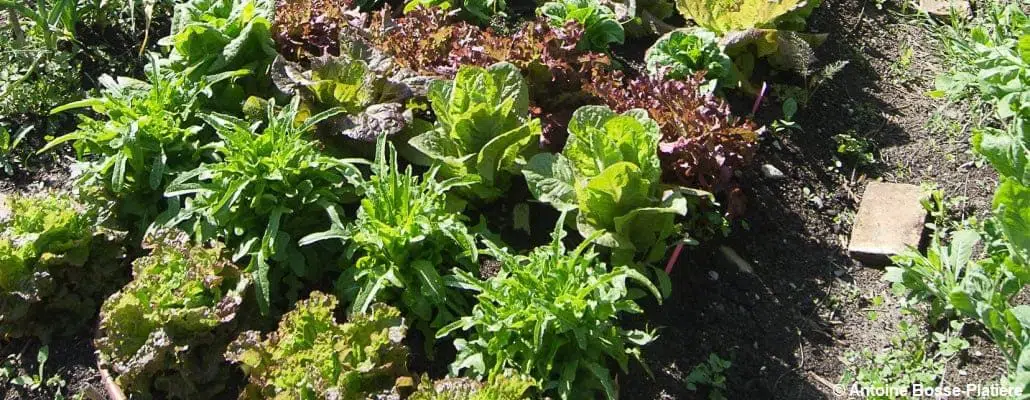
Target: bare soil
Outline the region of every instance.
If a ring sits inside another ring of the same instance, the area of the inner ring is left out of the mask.
[[[847,392],[839,383],[845,368],[841,358],[850,350],[886,348],[904,317],[887,283],[881,281],[882,269],[860,266],[845,255],[848,235],[866,183],[873,180],[914,184],[935,183],[948,195],[968,198],[954,217],[987,214],[997,179],[990,167],[974,164],[969,143],[969,125],[960,106],[949,106],[926,96],[941,68],[934,36],[922,25],[927,21],[898,12],[897,4],[888,3],[880,11],[871,0],[826,0],[810,19],[810,31],[829,33],[829,40],[815,52],[821,65],[844,59],[849,63],[837,77],[823,85],[796,119],[805,131],[766,137],[752,170],[741,181],[749,183],[748,230],[737,229],[727,240],[693,250],[673,272],[674,294],[664,305],[646,310],[646,324],[661,327],[661,338],[643,352],[654,379],[636,368],[621,383],[625,399],[680,399],[707,398],[705,391],[687,391],[684,377],[713,352],[734,362],[727,374],[728,399],[843,399]],[[994,346],[978,332],[965,332],[972,347],[948,363],[944,379],[948,384],[987,383],[1002,376],[1006,364]],[[831,137],[842,132],[871,140],[876,148],[877,164],[861,168],[833,168],[837,144]],[[749,263],[754,272],[742,270],[717,250],[721,244],[733,249]],[[757,171],[760,165],[769,163],[786,173],[786,180],[766,179]],[[874,307],[870,300],[878,295],[886,301]],[[868,313],[876,310],[875,321]]]

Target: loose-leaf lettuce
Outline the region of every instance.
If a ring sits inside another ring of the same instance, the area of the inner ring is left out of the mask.
[[[485,383],[467,378],[446,378],[435,381],[430,381],[427,375],[423,375],[417,389],[407,400],[517,400],[534,398],[527,393],[536,384],[530,379],[520,376],[499,375]]]
[[[349,138],[371,143],[380,135],[392,136],[402,131],[412,120],[411,112],[406,110],[404,103],[412,96],[412,91],[407,85],[386,78],[371,69],[365,60],[349,56],[314,58],[310,70],[300,72],[298,65],[277,59],[277,64],[289,64],[272,70],[277,79],[285,85],[287,90],[298,91],[315,107],[322,109],[339,107],[347,112],[332,117],[327,123],[332,131],[338,132]]]
[[[753,28],[775,28],[778,19],[789,13],[800,10],[806,10],[807,0],[676,0],[676,7],[684,17],[693,21],[701,27],[721,36],[729,32],[747,30]],[[818,0],[812,0],[817,4]]]
[[[121,282],[118,272],[123,252],[119,244],[123,235],[98,226],[98,211],[80,205],[65,194],[47,193],[34,196],[11,195],[3,199],[11,212],[10,216],[0,218],[0,338],[27,336],[48,337],[52,334],[74,334],[87,325],[86,321],[94,316],[101,300]]]
[[[461,68],[453,81],[437,80],[430,85],[428,96],[437,119],[433,129],[411,139],[411,145],[439,165],[442,177],[478,176],[480,182],[466,191],[470,197],[487,202],[494,200],[502,195],[510,185],[511,175],[519,172],[525,156],[535,149],[540,130],[540,120],[529,118],[528,88],[518,68],[503,61],[486,68],[470,66]]]
[[[677,9],[684,17],[693,21],[702,28],[712,32],[719,37],[724,50],[734,61],[737,76],[745,89],[751,90],[749,81],[757,59],[766,58],[775,68],[791,70],[804,74],[807,70],[811,57],[811,48],[820,45],[825,39],[825,35],[805,34],[795,32],[804,28],[807,16],[820,4],[820,0],[676,0]]]
[[[345,301],[350,302],[350,314],[366,313],[373,302],[384,302],[398,307],[415,322],[417,327],[424,330],[435,329],[467,313],[468,305],[463,294],[451,285],[450,267],[458,267],[464,270],[474,270],[478,257],[474,237],[468,230],[462,217],[447,209],[447,192],[456,187],[467,186],[470,182],[455,177],[437,183],[435,167],[422,177],[414,175],[410,166],[403,170],[398,167],[397,156],[391,145],[388,149],[384,138],[380,138],[377,148],[377,161],[374,167],[374,176],[359,186],[364,195],[355,222],[345,226],[334,208],[327,208],[331,223],[330,230],[305,237],[299,243],[306,244],[328,239],[338,239],[343,241],[353,262],[336,281],[336,290]]]
[[[545,17],[553,27],[566,27],[571,21],[579,24],[583,30],[583,35],[577,46],[584,50],[607,52],[610,43],[621,44],[625,41],[625,32],[612,9],[596,0],[560,0],[545,3],[537,9],[537,14]]]
[[[259,305],[264,313],[269,309],[273,284],[278,288],[281,281],[317,277],[327,266],[320,262],[318,251],[301,252],[295,240],[312,232],[326,206],[352,200],[352,186],[361,180],[361,174],[355,164],[364,160],[337,159],[321,153],[316,142],[308,137],[315,125],[343,110],[332,109],[309,117],[300,122],[299,97],[280,109],[270,102],[266,123],[251,124],[231,116],[222,114],[206,114],[202,117],[215,129],[221,141],[209,145],[218,160],[181,174],[168,185],[165,196],[179,199],[182,206],[169,209],[157,223],[169,227],[180,226],[199,241],[221,240],[234,251],[233,261],[249,256],[248,272],[253,272]]]
[[[159,44],[174,47],[167,62],[178,70],[188,70],[192,73],[208,75],[220,72],[247,69],[256,74],[262,74],[276,54],[270,32],[271,22],[274,10],[272,0],[192,0],[175,5],[170,36],[163,38]]]
[[[99,78],[103,88],[99,97],[73,102],[54,109],[52,113],[83,108],[89,108],[106,118],[97,120],[85,114],[79,114],[80,124],[76,130],[53,140],[39,152],[47,151],[67,142],[71,142],[79,159],[85,163],[84,172],[80,178],[83,185],[100,187],[102,196],[118,201],[116,213],[128,225],[143,229],[161,210],[161,198],[165,187],[177,174],[197,167],[201,163],[200,136],[201,128],[193,116],[209,98],[211,85],[244,73],[237,71],[193,79],[154,66],[148,73],[149,83],[125,77],[113,78],[106,75]]]
[[[248,384],[241,395],[240,399],[325,399],[360,400],[390,389],[397,377],[407,373],[408,350],[402,343],[406,333],[405,321],[397,309],[380,304],[370,306],[368,313],[352,315],[346,324],[337,323],[333,315],[337,305],[337,298],[316,291],[311,293],[308,299],[298,302],[295,309],[284,315],[277,330],[262,340],[260,332],[250,331],[242,333],[226,352],[227,359],[240,365],[248,377]]]
[[[619,324],[619,316],[643,312],[630,297],[630,281],[660,299],[658,289],[642,274],[627,266],[608,268],[591,249],[594,235],[570,252],[562,245],[564,213],[555,228],[550,245],[537,248],[528,255],[515,255],[488,242],[491,253],[502,265],[498,274],[484,281],[464,271],[455,271],[461,283],[478,293],[478,302],[471,314],[440,330],[437,337],[465,331],[468,337],[454,340],[458,355],[451,367],[452,373],[494,379],[504,375],[510,369],[532,378],[545,393],[562,399],[595,398],[616,399],[617,392],[610,365],[616,365],[625,373],[630,357],[640,359],[640,347],[654,340],[653,332],[623,329]]]
[[[223,361],[218,346],[225,346],[229,341],[227,329],[239,311],[249,279],[222,255],[223,247],[219,244],[209,247],[188,244],[189,238],[182,232],[163,231],[147,238],[144,247],[151,249],[151,253],[133,261],[133,280],[107,300],[101,308],[98,337],[95,343],[102,363],[116,374],[115,382],[123,389],[138,396],[149,397],[155,389],[177,398],[211,397],[224,390],[224,377],[217,372]]]

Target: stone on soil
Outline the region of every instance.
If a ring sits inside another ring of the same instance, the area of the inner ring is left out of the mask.
[[[889,257],[900,253],[910,247],[917,247],[923,234],[926,212],[920,202],[924,195],[922,190],[917,186],[906,184],[871,182],[866,188],[852,231],[848,249],[850,256],[866,265],[881,266],[889,263]]]
[[[916,0],[917,8],[933,16],[942,17],[950,17],[952,10],[960,17],[967,17],[971,15],[970,3],[965,0]]]
[[[761,166],[761,171],[763,175],[767,178],[773,179],[777,180],[786,178],[786,175],[780,170],[774,166],[770,164],[765,164]]]

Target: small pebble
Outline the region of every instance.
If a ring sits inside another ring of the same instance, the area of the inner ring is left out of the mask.
[[[713,281],[717,281],[719,279],[719,275],[716,271],[712,270],[711,269],[708,273],[709,279]]]
[[[968,373],[964,370],[958,370],[959,375],[962,376],[966,376],[967,374]]]
[[[973,355],[976,357],[981,357],[983,356],[983,352],[978,350],[973,353]]]
[[[780,170],[774,166],[770,164],[763,164],[761,167],[761,171],[764,177],[777,180],[786,178],[786,175]]]

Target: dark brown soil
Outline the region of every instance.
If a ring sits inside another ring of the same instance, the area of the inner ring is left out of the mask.
[[[661,338],[643,352],[653,380],[638,367],[621,381],[623,397],[634,399],[676,399],[707,398],[705,391],[687,391],[684,377],[712,352],[733,361],[726,379],[729,399],[838,399],[845,352],[886,347],[903,317],[887,283],[881,282],[882,270],[858,265],[846,256],[847,237],[866,182],[873,180],[914,184],[935,183],[949,196],[966,196],[965,206],[954,211],[957,217],[986,214],[996,182],[994,172],[971,162],[968,124],[960,119],[953,128],[946,122],[964,115],[961,109],[948,107],[925,96],[940,70],[935,40],[919,18],[876,9],[874,3],[857,0],[826,0],[810,19],[811,31],[829,33],[829,39],[816,53],[821,65],[844,59],[849,63],[837,77],[822,86],[796,119],[805,131],[766,137],[753,169],[746,174],[750,199],[746,230],[739,229],[721,244],[737,251],[753,268],[753,274],[728,261],[715,244],[691,251],[673,272],[674,292],[664,305],[648,308],[645,323],[660,328]],[[944,379],[950,384],[984,383],[999,379],[1005,365],[994,345],[971,332],[967,337],[973,346],[949,363]],[[836,143],[831,136],[842,133],[869,139],[875,144],[877,164],[865,168],[835,167]],[[767,162],[787,173],[784,180],[763,179],[757,168]],[[877,295],[887,300],[875,308],[868,301]],[[878,312],[875,321],[867,317],[869,309]]]

